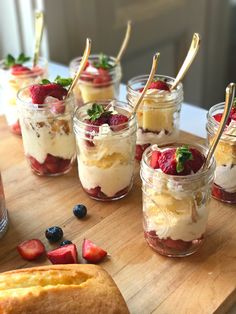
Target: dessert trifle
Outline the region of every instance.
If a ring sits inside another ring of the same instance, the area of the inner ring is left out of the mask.
[[[22,53],[16,58],[11,55],[7,55],[5,59],[0,61],[0,84],[3,90],[4,106],[4,110],[7,122],[12,132],[18,135],[21,135],[21,131],[18,116],[16,104],[16,96],[18,91],[22,88],[28,85],[38,82],[43,78],[47,77],[47,63],[45,59],[40,58],[38,63],[34,68],[29,58]]]
[[[50,82],[44,79],[41,84],[35,84],[21,89],[18,93],[18,108],[24,148],[25,154],[31,168],[36,174],[41,175],[54,176],[66,173],[71,169],[74,160],[76,156],[75,149],[75,141],[72,124],[72,116],[74,109],[74,101],[73,96],[66,97],[68,92],[66,87],[71,84],[71,79],[64,79],[57,77],[55,82]]]
[[[108,56],[103,54],[97,55],[90,55],[84,71],[81,76],[74,91],[76,99],[78,104],[101,100],[112,99],[117,98],[119,94],[119,89],[121,77],[122,76],[120,62],[116,63],[115,57]],[[71,61],[70,66],[70,71],[73,78],[78,69],[82,59],[82,57],[79,57]]]
[[[155,75],[154,79],[146,93],[144,98],[139,107],[137,113],[138,127],[137,134],[136,159],[140,161],[144,150],[149,146],[155,144],[173,143],[177,140],[179,133],[179,122],[181,106],[183,99],[183,88],[182,83],[179,83],[175,89],[171,90],[171,86],[174,82],[174,78],[161,75]],[[128,94],[127,95],[128,101],[130,105],[134,106],[148,79],[148,75],[136,76],[128,82],[127,89]]]
[[[213,187],[212,192],[213,197],[221,201],[233,204],[236,204],[236,103],[235,101],[232,108],[224,131],[218,144],[214,154],[216,161],[216,167],[215,178]],[[224,103],[220,103],[213,106],[209,111],[207,117],[208,117],[207,128],[208,138],[208,142],[211,143],[215,136],[221,120],[224,107]]]
[[[171,144],[173,145],[160,146],[154,145],[148,148],[144,152],[141,164],[141,172],[143,196],[143,222],[145,238],[150,247],[151,247],[160,254],[172,257],[184,256],[192,254],[197,250],[203,241],[207,223],[209,210],[208,203],[210,197],[215,167],[215,160],[212,158],[209,169],[203,170],[207,149],[201,145]]]
[[[104,201],[119,199],[125,196],[130,190],[133,183],[135,146],[136,136],[136,122],[135,115],[132,114],[132,107],[125,103],[114,100],[112,101],[104,101],[96,103],[90,102],[77,109],[74,116],[74,129],[76,134],[78,167],[79,177],[83,188],[91,198]]]

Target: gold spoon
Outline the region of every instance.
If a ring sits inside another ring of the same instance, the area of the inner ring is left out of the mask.
[[[37,65],[39,57],[40,48],[42,37],[44,25],[44,15],[42,11],[40,11],[35,13],[35,43],[34,52],[33,63],[33,67],[35,67]]]
[[[200,45],[200,36],[198,33],[194,33],[190,47],[187,55],[176,77],[173,84],[170,89],[172,90],[178,85],[180,81],[182,81],[187,72],[195,57],[199,49]]]
[[[137,110],[144,97],[146,92],[150,85],[153,80],[157,67],[160,54],[158,51],[153,57],[152,67],[150,72],[149,77],[143,90],[138,100],[133,109],[133,113],[135,113]]]
[[[85,67],[89,56],[90,55],[91,47],[91,39],[87,38],[86,41],[86,45],[79,68],[75,75],[68,91],[67,97],[69,97],[71,93],[76,85],[79,78],[84,70]]]
[[[216,148],[222,134],[224,130],[233,104],[235,93],[235,87],[236,85],[234,83],[230,83],[227,87],[226,90],[225,102],[224,111],[221,119],[220,124],[217,131],[213,141],[209,149],[203,169],[204,170],[208,168],[210,161]]]
[[[116,58],[115,62],[116,64],[119,63],[126,49],[130,38],[131,30],[131,21],[128,21],[127,23],[127,27],[125,37],[123,41],[119,52]]]

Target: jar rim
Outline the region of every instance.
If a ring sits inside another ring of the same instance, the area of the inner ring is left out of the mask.
[[[198,148],[200,148],[204,150],[204,155],[206,155],[208,151],[208,150],[207,146],[198,143],[194,144],[193,145],[190,141],[180,142],[176,142],[172,144],[160,145],[159,146],[155,144],[151,146],[150,146],[144,151],[141,163],[141,168],[140,172],[142,172],[143,168],[150,170],[148,171],[154,174],[155,173],[159,173],[161,177],[160,179],[163,179],[172,180],[176,182],[187,181],[196,181],[200,179],[201,178],[214,173],[215,165],[216,167],[216,162],[214,156],[212,156],[209,167],[199,172],[188,175],[174,175],[166,174],[161,171],[158,169],[154,169],[150,166],[148,162],[148,158],[151,152],[156,150],[155,148],[159,147],[161,148],[166,147],[171,148],[178,147],[181,145],[189,145],[189,147]]]
[[[126,123],[132,123],[135,121],[136,117],[136,113],[133,113],[133,108],[129,103],[117,100],[118,99],[110,99],[106,100],[100,100],[96,102],[95,101],[91,101],[87,102],[81,106],[76,108],[75,112],[74,110],[73,118],[74,124],[78,126],[82,126],[84,128],[88,127],[86,126],[91,126],[91,124],[85,122],[80,119],[79,119],[78,115],[83,112],[82,110],[87,106],[91,104],[91,105],[95,103],[101,104],[105,106],[105,105],[109,105],[111,102],[115,102],[115,105],[123,105],[122,109],[132,114],[130,116],[129,114],[128,120],[127,122],[116,125],[117,126],[124,126],[128,124]],[[94,130],[95,129],[99,129],[100,126],[93,125]],[[131,110],[127,110],[128,107]],[[124,130],[126,130],[122,128],[122,132]]]

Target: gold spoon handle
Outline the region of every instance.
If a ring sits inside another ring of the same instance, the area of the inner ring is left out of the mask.
[[[68,91],[67,97],[69,97],[74,88],[86,65],[88,58],[90,54],[91,48],[91,39],[87,38],[86,41],[86,46],[83,55],[82,60],[81,60],[79,68],[75,75]]]
[[[180,81],[182,81],[192,63],[199,49],[200,45],[200,36],[198,33],[194,33],[190,47],[187,55],[178,73],[172,86],[171,85],[171,90],[172,90],[178,85]]]
[[[37,65],[39,56],[40,48],[42,37],[44,25],[44,15],[42,11],[35,13],[35,43],[34,52],[33,63],[33,67],[35,67]]]
[[[207,169],[211,159],[219,141],[222,134],[224,130],[233,104],[235,93],[235,85],[234,83],[230,83],[227,87],[226,89],[225,104],[224,110],[221,121],[216,134],[212,143],[209,149],[206,159],[203,169]]]
[[[156,53],[153,57],[152,67],[150,72],[149,77],[143,90],[138,100],[133,109],[133,113],[136,112],[145,95],[146,92],[150,85],[153,80],[157,67],[160,54],[161,53]]]
[[[131,30],[131,21],[128,21],[127,23],[127,27],[125,37],[123,41],[119,52],[116,58],[115,64],[119,63],[126,49],[130,38]]]

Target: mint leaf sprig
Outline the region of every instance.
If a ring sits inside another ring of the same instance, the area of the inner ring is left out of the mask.
[[[106,116],[111,114],[113,112],[104,109],[104,108],[101,104],[93,103],[92,108],[87,110],[87,113],[91,121],[94,121],[98,119],[102,116]]]
[[[30,60],[31,58],[26,56],[24,53],[22,53],[16,58],[15,58],[10,54],[7,55],[4,60],[4,65],[8,68],[9,68],[17,64],[20,64],[21,65],[26,62]]]
[[[184,169],[184,163],[188,160],[193,160],[193,156],[187,145],[184,145],[176,149],[176,162],[177,160],[176,169],[177,173],[179,173],[183,171]]]
[[[51,80],[46,79],[42,79],[40,83],[40,84],[44,85],[52,83],[55,83],[61,85],[62,87],[66,87],[70,86],[72,82],[72,78],[62,78],[61,76],[57,76],[54,80],[54,82],[49,81]]]
[[[98,61],[93,62],[93,66],[97,68],[101,68],[107,70],[112,69],[114,66],[114,64],[112,64],[110,58],[106,55],[102,53],[99,56],[99,57]]]

